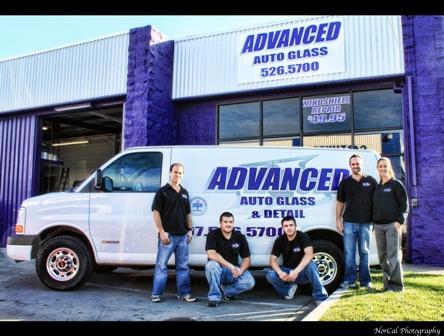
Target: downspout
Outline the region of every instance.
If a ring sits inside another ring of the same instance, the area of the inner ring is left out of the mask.
[[[408,90],[408,97],[409,131],[409,135],[410,139],[409,144],[409,152],[411,160],[410,161],[412,183],[412,195],[410,203],[410,207],[414,208],[418,206],[417,193],[417,177],[416,164],[415,141],[414,129],[413,108],[412,81],[411,75],[407,76]]]

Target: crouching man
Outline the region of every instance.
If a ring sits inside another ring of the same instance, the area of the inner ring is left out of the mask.
[[[214,230],[208,233],[206,241],[206,249],[208,260],[205,269],[207,278],[209,285],[208,301],[207,305],[210,307],[216,307],[222,298],[225,300],[234,300],[236,295],[251,289],[255,284],[254,278],[248,270],[251,261],[248,243],[244,235],[234,230],[234,217],[232,213],[228,212],[223,212],[220,217],[220,228]],[[239,256],[243,259],[239,267]]]
[[[313,247],[309,235],[301,231],[296,230],[296,219],[291,216],[287,216],[282,219],[281,223],[284,234],[275,240],[270,257],[270,265],[272,269],[267,273],[266,278],[268,282],[272,285],[280,297],[284,299],[292,299],[297,289],[298,284],[303,284],[310,283],[313,289],[312,295],[317,305],[328,297],[327,291],[321,283],[316,264],[312,261],[313,255]],[[283,258],[283,266],[279,265],[277,260],[282,254]]]

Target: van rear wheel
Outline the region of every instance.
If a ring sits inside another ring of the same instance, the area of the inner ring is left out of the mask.
[[[338,287],[343,275],[344,268],[344,264],[343,253],[336,245],[328,241],[324,240],[313,240],[314,253],[313,260],[317,265],[321,281],[324,286],[329,293],[331,293]]]
[[[44,285],[52,289],[61,291],[76,289],[80,287],[90,278],[93,268],[92,260],[87,247],[83,241],[78,238],[71,236],[61,236],[52,238],[45,242],[38,252],[36,259],[36,269],[38,277]]]

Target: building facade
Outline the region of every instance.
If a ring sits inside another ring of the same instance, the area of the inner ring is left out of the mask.
[[[442,158],[444,129],[443,122],[444,77],[440,71],[444,61],[443,16],[320,16],[290,20],[172,41],[150,26],[133,29],[128,33],[0,62],[1,86],[0,118],[1,220],[2,246],[12,232],[18,207],[23,199],[46,192],[60,190],[77,182],[102,162],[124,148],[143,145],[304,146],[372,149],[391,159],[398,177],[405,182],[411,201],[407,240],[408,259],[417,264],[444,265],[444,241],[441,224],[444,207],[441,203],[440,189],[444,186]]]

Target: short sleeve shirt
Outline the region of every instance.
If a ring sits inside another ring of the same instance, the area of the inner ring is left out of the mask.
[[[296,237],[290,242],[285,234],[277,238],[274,243],[271,254],[277,257],[281,255],[283,256],[283,266],[285,266],[293,269],[297,267],[301,261],[305,254],[304,249],[308,247],[313,246],[309,235],[301,231],[297,231]]]
[[[226,239],[222,232],[220,228],[218,228],[209,232],[207,236],[205,250],[214,250],[222,256],[227,261],[234,265],[239,266],[239,255],[242,259],[250,256],[250,252],[249,248],[248,243],[244,235],[237,231],[233,230],[232,234],[230,239]]]
[[[161,217],[163,229],[170,234],[179,235],[185,235],[188,231],[186,217],[191,212],[188,193],[186,189],[181,186],[180,192],[177,192],[167,183],[156,192],[151,209],[159,212]]]
[[[372,221],[373,207],[373,201],[372,203],[373,194],[377,185],[377,181],[371,176],[363,176],[358,183],[351,175],[341,181],[337,193],[337,200],[341,202],[346,203],[343,215],[343,219],[345,222],[364,223],[368,223]]]

